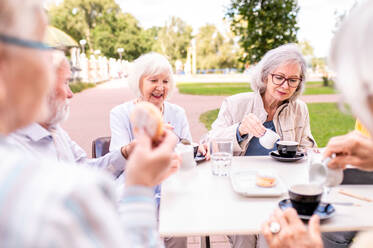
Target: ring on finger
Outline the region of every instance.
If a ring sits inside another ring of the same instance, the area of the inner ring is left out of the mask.
[[[276,234],[280,232],[281,228],[280,224],[277,222],[271,222],[269,228],[272,234]]]

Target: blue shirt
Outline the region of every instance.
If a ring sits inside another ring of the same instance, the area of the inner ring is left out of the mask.
[[[277,145],[276,145],[271,149],[267,149],[262,146],[259,142],[259,140],[257,137],[253,137],[250,141],[244,156],[254,156],[267,155],[270,153],[269,152],[277,150]],[[276,130],[273,121],[267,121],[262,124],[267,128],[275,132],[276,132]],[[237,140],[240,144],[243,140],[247,138],[247,135],[241,136],[239,133],[239,128],[238,126],[236,133]]]

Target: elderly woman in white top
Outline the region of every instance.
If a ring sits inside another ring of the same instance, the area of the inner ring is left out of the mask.
[[[160,109],[165,123],[172,128],[173,132],[178,136],[180,140],[184,139],[192,141],[191,133],[189,127],[188,121],[184,109],[177,105],[167,102],[166,99],[175,87],[175,83],[173,77],[172,68],[168,60],[163,55],[152,52],[141,56],[133,62],[132,69],[129,74],[128,79],[129,86],[136,94],[137,98],[117,106],[112,109],[110,115],[111,137],[110,151],[116,150],[125,145],[124,156],[127,157],[131,152],[134,142],[134,137],[132,127],[130,121],[130,114],[136,104],[141,101],[146,101],[152,103]],[[166,238],[165,243],[167,247],[186,247],[186,238]],[[158,197],[160,190],[158,186],[155,190]]]
[[[217,119],[212,125],[212,129],[210,133],[210,138],[218,137],[231,138],[234,143],[234,155],[251,156],[266,155],[277,148],[268,149],[262,146],[259,142],[259,138],[265,134],[267,128],[279,134],[281,140],[294,141],[298,142],[301,148],[316,147],[316,143],[312,136],[310,129],[309,116],[307,105],[298,99],[303,90],[306,79],[306,63],[298,48],[295,44],[287,44],[268,51],[255,68],[251,84],[251,86],[254,92],[243,93],[231,96],[225,99],[222,105]],[[228,238],[234,247],[255,247],[257,242],[257,237],[245,235],[247,236],[229,236]]]
[[[129,146],[124,153],[130,153],[131,147],[131,143],[134,139],[133,133],[129,117],[132,110],[137,102],[146,101],[152,103],[160,109],[165,123],[170,125],[177,136],[181,139],[185,139],[192,141],[191,135],[187,118],[184,109],[177,105],[165,101],[174,88],[175,84],[172,73],[172,67],[166,58],[160,54],[152,52],[144,55],[135,60],[132,66],[132,69],[128,77],[128,82],[130,87],[137,96],[136,99],[126,102],[113,108],[110,114],[111,137],[110,151],[118,149],[124,145]]]

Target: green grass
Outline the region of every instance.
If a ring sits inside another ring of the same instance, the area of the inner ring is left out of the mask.
[[[249,83],[180,83],[176,85],[178,86],[179,92],[183,94],[200,95],[231,95],[239,93],[252,91]],[[335,94],[336,92],[334,88],[330,87],[323,87],[321,82],[306,82],[306,89],[304,93],[305,95],[318,94]]]
[[[92,83],[75,82],[69,84],[70,88],[73,93],[77,93],[89,88],[92,88],[96,86],[96,84]]]
[[[176,85],[178,86],[179,92],[183,94],[200,95],[231,95],[239,93],[244,92],[252,91],[249,84],[247,83],[180,83]]]
[[[338,135],[342,135],[354,129],[355,119],[351,115],[345,114],[340,111],[335,103],[309,103],[308,106],[310,115],[311,131],[319,147],[325,147],[327,143],[330,138]],[[218,113],[219,109],[215,109],[204,113],[200,116],[200,120],[205,126],[210,131],[212,122],[217,118]]]

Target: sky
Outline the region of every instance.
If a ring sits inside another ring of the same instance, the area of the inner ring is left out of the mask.
[[[198,28],[208,23],[217,25],[221,31],[227,28],[227,24],[224,24],[223,19],[227,7],[229,6],[230,0],[116,0],[124,12],[128,12],[135,16],[144,28],[148,28],[154,26],[163,26],[168,19],[172,16],[178,16],[194,28],[194,32],[197,32]],[[328,55],[330,43],[333,36],[333,31],[335,27],[336,17],[335,12],[342,13],[351,9],[355,2],[361,2],[365,0],[298,0],[300,8],[298,16],[298,24],[299,28],[298,35],[298,40],[302,41],[307,40],[314,48],[315,56],[324,57]],[[48,0],[51,2],[58,2],[62,0]]]

